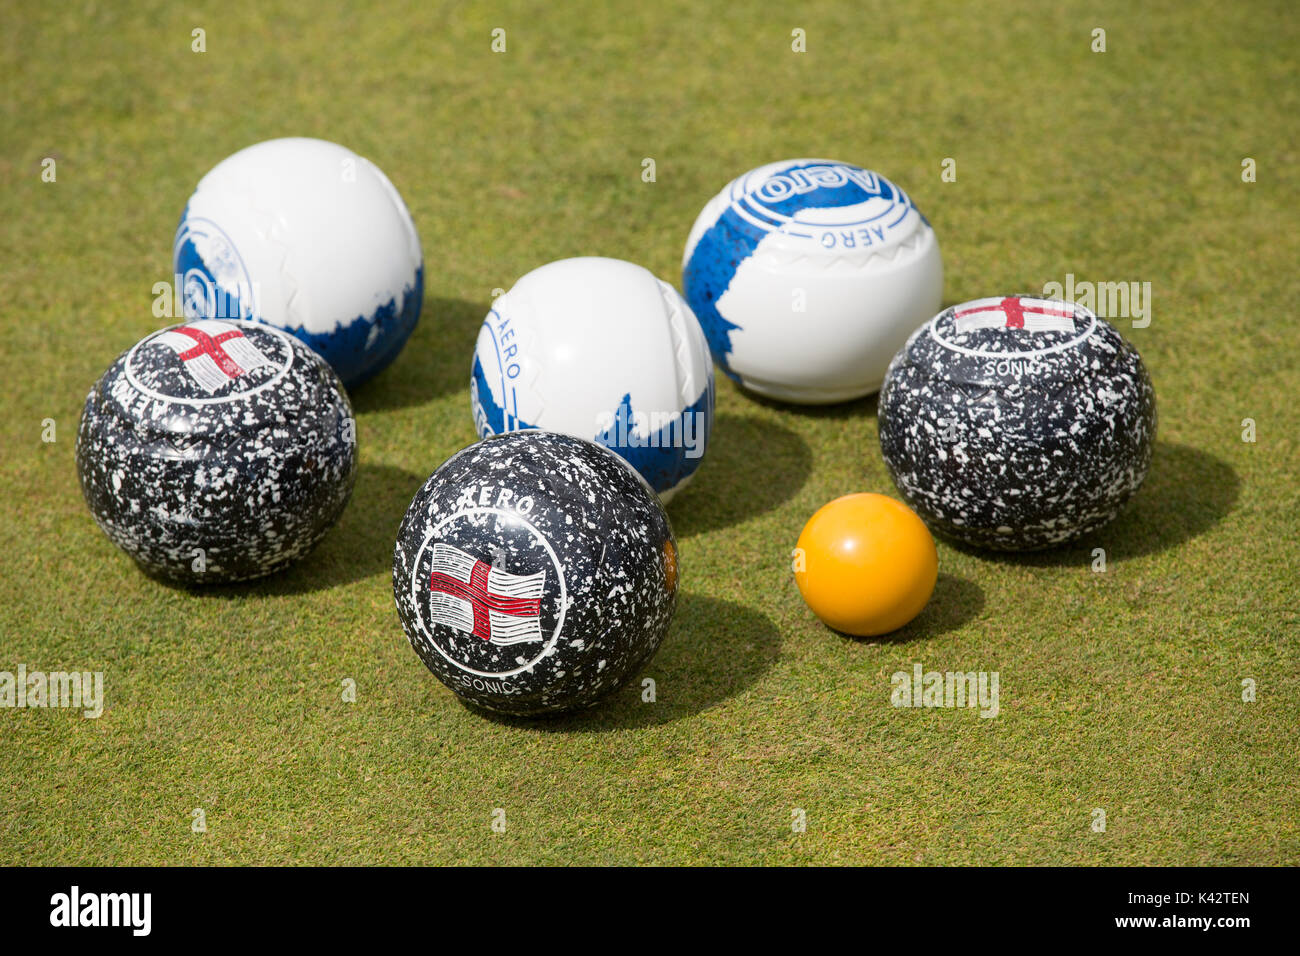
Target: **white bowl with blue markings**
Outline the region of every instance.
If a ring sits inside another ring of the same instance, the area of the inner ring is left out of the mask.
[[[891,358],[912,332],[935,314],[941,303],[943,271],[938,243],[930,224],[902,189],[874,171],[832,160],[794,159],[765,165],[736,178],[706,205],[690,232],[683,259],[683,291],[705,332],[715,361],[734,380],[758,394],[792,403],[825,404],[850,400],[878,391]]]
[[[200,181],[181,218],[175,238],[173,263],[187,318],[256,320],[289,332],[313,348],[329,362],[345,385],[352,388],[376,374],[397,357],[418,320],[423,297],[422,250],[414,223],[399,193],[378,167],[340,145],[311,138],[283,138],[257,143],[224,159]]]
[[[714,401],[713,368],[704,334],[688,305],[674,288],[635,263],[603,257],[581,257],[552,262],[530,272],[496,300],[480,330],[472,366],[471,398],[475,427],[481,437],[520,430],[543,429],[592,440],[615,451],[637,470],[665,502],[691,480],[705,453],[712,425]]]

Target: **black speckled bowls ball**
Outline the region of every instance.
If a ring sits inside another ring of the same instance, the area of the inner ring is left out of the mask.
[[[79,429],[76,458],[82,491],[95,519],[108,536],[150,574],[190,584],[231,582],[270,574],[311,550],[340,516],[353,488],[357,457],[355,425],[347,396],[330,366],[299,340],[265,324],[213,319],[180,325],[149,335],[115,361],[88,394]]]
[[[1004,550],[1034,550],[1070,541],[1110,521],[1142,483],[1150,467],[1156,424],[1155,395],[1139,354],[1109,324],[1084,307],[1061,301],[1022,295],[977,300],[947,309],[914,333],[892,362],[880,394],[878,420],[882,454],[905,501],[936,531],[977,547]]]
[[[475,706],[512,715],[535,715],[584,708],[621,686],[647,662],[660,645],[674,614],[678,576],[676,546],[665,511],[647,483],[616,455],[593,442],[543,431],[522,431],[489,437],[459,452],[439,467],[415,496],[401,524],[394,555],[393,588],[400,619],[412,646],[431,671],[463,700]]]

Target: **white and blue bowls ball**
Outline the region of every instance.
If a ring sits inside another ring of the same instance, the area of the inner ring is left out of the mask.
[[[310,138],[286,138],[262,142],[239,151],[218,164],[199,183],[182,216],[174,241],[174,266],[187,318],[225,318],[257,320],[295,335],[323,356],[349,389],[368,379],[394,360],[418,321],[424,296],[421,242],[406,206],[391,182],[375,165],[337,144]]]
[[[941,302],[943,272],[938,243],[929,223],[902,189],[877,173],[849,164],[825,159],[797,159],[761,166],[732,181],[704,207],[689,235],[683,260],[683,292],[705,331],[715,361],[734,380],[759,395],[790,403],[823,404],[852,400],[878,390],[891,357],[913,331],[937,312]]]
[[[704,334],[690,308],[672,287],[638,265],[610,258],[586,257],[555,261],[530,272],[496,300],[480,330],[472,366],[471,385],[472,413],[479,436],[539,428],[598,442],[622,455],[641,474],[665,503],[691,480],[706,451],[712,424],[714,404],[713,368]]]

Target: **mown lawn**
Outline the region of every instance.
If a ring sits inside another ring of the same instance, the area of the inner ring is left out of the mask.
[[[0,669],[104,671],[107,709],[97,721],[59,710],[0,710],[0,863],[910,863],[1300,864],[1296,583],[1300,538],[1296,297],[1300,19],[1290,3],[1037,4],[1001,1],[976,5],[626,3],[616,12],[526,4],[368,6],[337,17],[285,2],[229,3],[200,14],[168,4],[8,4],[0,36],[0,501]],[[659,699],[646,705],[636,684],[590,713],[542,725],[487,720],[466,709],[426,671],[404,640],[392,602],[389,570],[396,525],[422,479],[473,436],[467,389],[472,344],[492,293],[547,260],[589,253],[632,259],[677,283],[683,242],[699,207],[730,178],[765,161],[805,154],[866,164],[905,186],[935,226],[945,255],[947,303],[1076,280],[1151,282],[1151,325],[1118,324],[1144,355],[1160,400],[1160,435],[1150,482],[1119,521],[1073,548],[1016,559],[940,546],[940,585],[927,611],[894,639],[859,643],[826,631],[800,602],[788,556],[804,520],[823,502],[852,490],[894,493],[877,448],[874,398],[821,411],[759,403],[720,379],[715,440],[695,483],[669,510],[680,541],[683,593],[671,638],[649,667]],[[380,164],[403,193],[424,239],[427,297],[420,326],[395,366],[356,393],[362,466],[352,504],[320,550],[278,578],[194,593],[148,580],[97,530],[81,499],[72,455],[86,390],[118,353],[155,327],[152,284],[169,279],[172,230],[197,178],[238,147],[286,134],[338,140]],[[999,672],[1001,713],[892,708],[891,673],[924,669]],[[807,53],[791,52],[792,29],[806,30]],[[492,29],[506,30],[506,53],[491,52]],[[43,159],[55,159],[58,180],[42,182]],[[1094,28],[1106,30],[1106,53],[1092,52]]]

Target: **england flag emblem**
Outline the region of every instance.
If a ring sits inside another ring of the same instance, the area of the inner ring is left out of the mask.
[[[258,367],[275,364],[246,338],[242,330],[231,324],[214,320],[204,320],[166,331],[155,337],[153,343],[164,345],[173,351],[196,383],[210,393]]]
[[[527,575],[510,574],[494,567],[451,545],[436,543],[432,550],[430,617],[433,624],[441,624],[480,638],[495,646],[544,641],[540,627],[541,599],[545,582],[545,570]]]
[[[1039,332],[1057,331],[1075,333],[1074,311],[1066,302],[1010,296],[1001,299],[993,298],[977,300],[954,312],[954,329],[959,334],[979,329],[1007,328]]]

